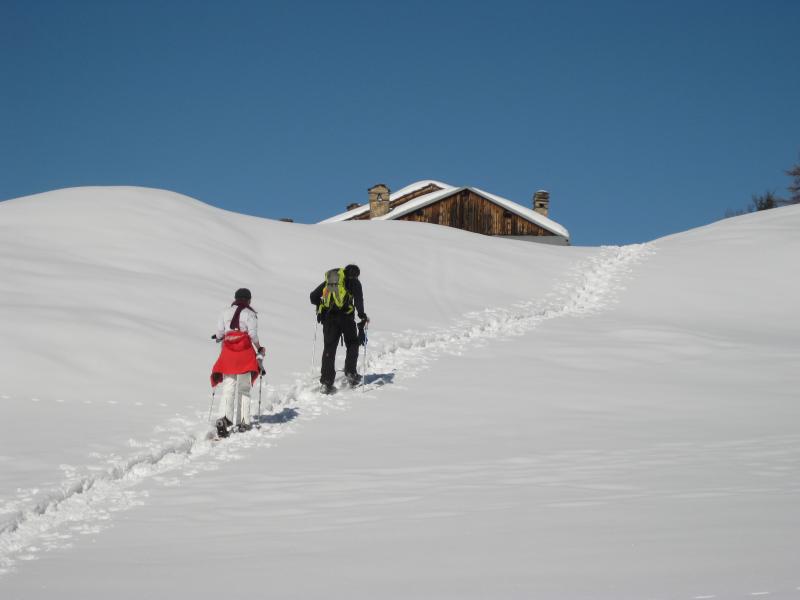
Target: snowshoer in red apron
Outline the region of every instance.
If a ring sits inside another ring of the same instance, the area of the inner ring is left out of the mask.
[[[235,299],[231,306],[225,309],[219,319],[215,339],[223,344],[220,355],[212,369],[211,378],[212,388],[221,383],[222,388],[216,424],[218,435],[225,438],[228,434],[228,427],[233,426],[240,431],[245,431],[251,428],[250,402],[250,393],[252,385],[261,372],[261,366],[257,357],[265,355],[265,348],[259,344],[257,329],[257,312],[250,307],[251,293],[247,288],[241,288],[235,292]]]

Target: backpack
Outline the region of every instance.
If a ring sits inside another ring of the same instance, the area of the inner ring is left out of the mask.
[[[318,312],[321,313],[325,310],[332,311],[341,311],[350,314],[354,312],[352,297],[345,284],[346,276],[343,268],[329,270],[325,274],[325,280]]]

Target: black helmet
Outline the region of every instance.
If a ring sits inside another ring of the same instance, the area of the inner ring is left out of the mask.
[[[358,266],[354,264],[350,264],[344,268],[345,276],[348,278],[358,278],[360,274],[360,270]]]
[[[235,293],[235,300],[251,300],[252,296],[250,290],[246,288],[239,288]]]

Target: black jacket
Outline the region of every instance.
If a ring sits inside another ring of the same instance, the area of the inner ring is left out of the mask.
[[[363,290],[360,281],[356,278],[347,278],[345,281],[345,287],[352,297],[355,308],[360,320],[367,319],[364,309]],[[321,303],[323,290],[325,286],[325,281],[311,292],[310,296],[310,300],[312,304],[318,307]]]

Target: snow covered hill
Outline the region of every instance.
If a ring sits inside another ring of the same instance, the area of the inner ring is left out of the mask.
[[[598,248],[552,247],[473,235],[447,228],[400,222],[299,225],[228,213],[179,194],[139,188],[76,188],[0,203],[0,326],[0,398],[9,424],[0,445],[0,585],[17,598],[216,597],[230,589],[279,597],[500,597],[597,598],[798,597],[798,546],[788,535],[797,524],[799,436],[795,433],[799,320],[794,312],[800,291],[797,265],[800,209],[792,207],[739,217],[642,245]],[[218,349],[209,339],[219,312],[242,285],[252,289],[267,353],[263,428],[215,445],[205,439],[210,393],[207,377]],[[308,295],[328,268],[353,262],[360,265],[371,329],[367,388],[326,398],[315,393],[314,318]]]

